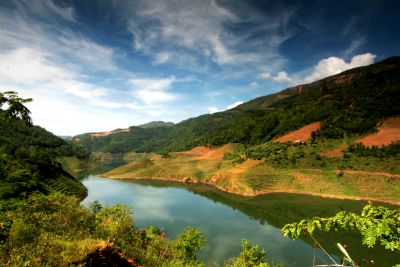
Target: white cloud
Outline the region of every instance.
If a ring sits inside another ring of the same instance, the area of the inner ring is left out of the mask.
[[[255,88],[259,85],[258,84],[255,80],[254,82],[250,83],[250,87]]]
[[[234,65],[238,67],[243,64],[256,64],[268,61],[271,65],[280,63],[282,57],[279,52],[279,45],[291,36],[286,31],[282,31],[282,25],[286,25],[292,14],[291,12],[283,12],[276,15],[267,16],[246,3],[234,3],[241,8],[234,8],[230,5],[224,5],[214,0],[202,1],[187,1],[173,0],[155,1],[139,0],[131,2],[120,1],[121,12],[127,21],[128,29],[133,37],[133,46],[135,50],[153,58],[153,64],[171,63],[186,68],[197,68],[201,65],[205,67],[204,60],[209,60],[220,65]],[[227,24],[235,25],[244,21],[260,25],[245,33],[240,33],[227,29]],[[160,47],[168,47],[168,51],[160,52]],[[261,42],[260,36],[265,36]]]
[[[334,75],[349,69],[362,66],[368,65],[374,63],[376,56],[370,53],[360,54],[362,55],[353,56],[350,62],[346,63],[342,58],[336,57],[331,57],[322,60],[314,67],[314,71],[303,80],[308,83],[324,78],[328,76]]]
[[[175,81],[175,77],[169,77],[171,78],[157,79],[131,79],[130,82],[134,87],[136,89],[148,90],[155,91],[159,91],[166,90],[170,88],[172,83]]]
[[[279,72],[276,76],[275,75],[272,79],[280,83],[288,83],[292,82],[292,78],[290,77],[289,76],[287,72],[283,71]]]
[[[141,101],[147,104],[155,104],[159,103],[168,102],[176,99],[177,98],[176,94],[167,92],[160,91],[144,90],[139,90],[135,92],[135,96]]]
[[[171,78],[157,79],[131,79],[130,82],[133,86],[133,95],[142,102],[146,104],[154,104],[168,102],[176,99],[178,96],[177,94],[168,91],[175,80],[175,77],[169,77]]]
[[[264,72],[266,73],[260,73],[258,76],[258,78],[263,79],[267,79],[271,78],[271,74],[268,72]]]
[[[290,77],[289,76],[287,72],[283,71],[282,71],[277,74],[278,75],[272,76],[272,74],[268,72],[260,73],[257,77],[264,80],[271,79],[277,82],[282,83],[289,83],[293,82],[293,79]]]
[[[61,66],[47,60],[48,55],[46,53],[29,48],[22,47],[4,53],[0,55],[0,80],[2,83],[26,86],[30,86],[34,88],[41,87],[41,90],[56,90],[61,93],[66,93],[86,99],[108,95],[108,89],[84,82],[80,79],[80,75],[71,71]]]
[[[64,79],[69,78],[70,75],[62,69],[47,62],[46,61],[46,54],[30,48],[22,47],[11,51],[0,53],[0,81],[12,81],[16,83],[29,84],[33,84],[39,82],[47,82],[53,79]]]
[[[238,101],[230,105],[228,105],[226,109],[228,109],[226,110],[232,109],[244,103],[243,101]]]
[[[109,71],[117,68],[114,63],[115,51],[111,48],[98,44],[88,39],[80,34],[65,27],[69,23],[58,23],[52,20],[47,23],[45,17],[51,17],[56,11],[50,7],[56,5],[49,0],[40,0],[36,1],[22,1],[17,3],[14,11],[0,9],[0,44],[1,42],[0,52],[9,52],[7,51],[23,48],[38,51],[45,55],[45,61],[57,64],[61,64],[66,68],[76,71],[86,72],[91,71],[104,70]],[[59,12],[63,9],[66,13],[71,12],[66,10],[73,10],[67,7],[63,8],[56,6],[60,9]],[[39,15],[45,21],[38,21],[35,15]]]
[[[219,112],[219,109],[216,107],[209,107],[208,109],[208,113],[211,114],[218,112]]]

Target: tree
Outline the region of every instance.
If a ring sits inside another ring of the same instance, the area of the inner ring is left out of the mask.
[[[30,116],[31,112],[30,111],[24,104],[28,103],[32,101],[32,98],[23,99],[23,98],[18,97],[18,93],[14,91],[5,91],[7,92],[0,93],[0,109],[3,110],[3,106],[6,106],[5,113],[6,117],[11,118],[15,118],[20,119],[29,125],[32,125],[32,121]]]
[[[265,258],[266,252],[263,248],[260,252],[258,245],[252,246],[249,242],[249,241],[244,239],[243,241],[242,239],[242,251],[238,257],[236,258],[230,259],[228,263],[225,267],[240,267],[244,266],[251,267],[281,267],[284,266],[280,264],[276,265],[273,265],[269,260]]]
[[[89,210],[93,212],[94,213],[100,212],[101,211],[103,207],[99,201],[97,200],[93,201],[91,204],[90,202],[89,209]]]
[[[176,247],[181,254],[183,259],[187,261],[188,262],[197,262],[196,254],[194,254],[202,249],[203,249],[206,242],[206,240],[204,236],[199,229],[196,228],[186,227],[178,237],[176,241]]]
[[[311,234],[317,230],[322,230],[327,232],[332,230],[347,229],[356,230],[360,232],[362,236],[362,243],[369,247],[373,247],[378,242],[388,250],[400,252],[400,209],[392,209],[381,206],[374,206],[369,204],[362,209],[361,214],[343,211],[336,214],[335,216],[326,218],[317,217],[286,225],[282,229],[282,231],[285,236],[289,236],[294,239],[298,238],[303,234]]]

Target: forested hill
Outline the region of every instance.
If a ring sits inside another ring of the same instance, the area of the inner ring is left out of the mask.
[[[0,199],[15,198],[27,196],[34,191],[45,193],[60,191],[67,194],[81,196],[85,195],[86,191],[85,187],[73,177],[63,170],[56,158],[67,156],[76,156],[80,158],[85,158],[89,156],[83,149],[60,138],[40,127],[31,125],[29,111],[19,102],[23,101],[14,93],[9,94],[5,93],[0,93]],[[9,105],[8,109],[3,108],[5,104]],[[13,111],[13,104],[16,106]]]
[[[367,66],[353,69],[344,72],[312,83],[289,88],[278,93],[254,99],[235,108],[227,111],[199,116],[168,127],[130,127],[128,131],[120,132],[105,136],[95,136],[88,134],[80,135],[75,141],[89,151],[120,152],[126,152],[130,151],[145,152],[153,151],[164,153],[171,151],[185,150],[201,145],[218,145],[229,143],[260,144],[288,132],[315,121],[321,121],[321,128],[318,133],[321,138],[340,138],[346,135],[361,134],[373,131],[381,120],[387,117],[400,114],[400,61],[400,57],[391,57],[381,62]]]

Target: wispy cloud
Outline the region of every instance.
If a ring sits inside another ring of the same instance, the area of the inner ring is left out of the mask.
[[[250,84],[251,89],[252,88],[256,88],[258,85],[259,84],[255,81],[251,83]]]
[[[263,79],[267,79],[271,78],[271,73],[267,72],[263,73],[260,73],[258,76],[258,78]]]
[[[354,54],[365,42],[365,37],[359,37],[361,38],[357,38],[353,40],[352,40],[349,46],[343,53],[345,57],[347,57]]]
[[[17,5],[19,9],[29,13],[49,19],[54,18],[55,14],[57,19],[57,17],[62,18],[69,21],[75,22],[75,12],[73,7],[63,6],[65,7],[59,5],[55,3],[51,0],[38,0],[34,1],[28,0],[22,0],[18,1],[14,0],[9,1],[14,3],[13,4]]]
[[[123,5],[129,31],[133,37],[133,46],[135,50],[152,57],[155,64],[174,63],[188,68],[187,62],[191,62],[194,67],[198,66],[200,62],[210,61],[219,65],[258,64],[267,60],[272,64],[281,60],[281,56],[278,50],[279,45],[291,35],[287,32],[282,31],[282,24],[287,22],[290,17],[290,11],[268,17],[260,13],[249,5],[241,2],[240,11],[220,4],[213,0],[201,1],[183,1],[179,0],[151,1],[140,0],[133,2],[117,1]],[[230,30],[230,26],[240,25],[244,22],[251,24],[255,26],[253,30],[244,32]],[[266,36],[260,40],[261,34]]]
[[[152,78],[147,74],[148,79],[132,79],[136,74],[118,67],[115,63],[118,54],[114,49],[93,41],[79,32],[72,30],[69,26],[78,24],[73,7],[61,6],[50,0],[38,0],[34,1],[12,1],[13,9],[0,9],[0,80],[3,90],[10,89],[18,91],[25,97],[33,97],[34,101],[30,106],[32,110],[34,122],[43,126],[56,133],[63,134],[75,134],[82,132],[105,130],[147,122],[153,118],[168,117],[169,111],[162,104],[176,99],[179,95],[168,91],[173,82],[195,81],[195,78],[189,76],[179,79],[172,77],[165,79]],[[126,91],[134,86],[134,92],[130,94]],[[65,123],[61,124],[57,120],[61,120]],[[84,106],[85,112],[80,112]]]
[[[178,94],[168,91],[175,80],[175,77],[169,77],[171,78],[157,79],[131,79],[130,82],[133,87],[133,93],[135,97],[141,101],[146,104],[154,104],[168,102],[175,100],[178,96]]]

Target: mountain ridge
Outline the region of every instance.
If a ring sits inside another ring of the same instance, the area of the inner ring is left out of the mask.
[[[77,143],[90,151],[117,152],[151,152],[166,153],[172,151],[187,150],[200,145],[222,145],[228,143],[260,144],[313,122],[321,121],[320,135],[329,138],[343,137],[344,135],[363,134],[374,131],[378,123],[387,117],[394,116],[400,114],[400,108],[396,103],[400,102],[400,57],[392,57],[383,61],[366,66],[348,70],[343,72],[311,83],[294,86],[273,94],[251,100],[227,111],[211,114],[206,114],[185,120],[169,127],[161,127],[141,128],[137,126],[130,127],[131,132],[119,133],[94,139],[84,135]]]

